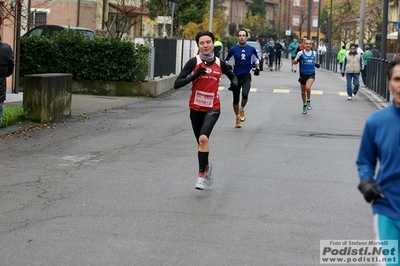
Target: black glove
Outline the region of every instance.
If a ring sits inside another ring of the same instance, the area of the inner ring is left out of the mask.
[[[345,75],[345,73],[343,72],[341,74],[343,78]]]
[[[233,68],[230,64],[227,64],[227,65],[230,71],[231,70],[232,72]]]
[[[257,67],[254,71],[254,75],[257,76],[260,74],[260,69],[258,68]]]
[[[318,68],[320,68],[320,64],[316,63],[315,62],[315,67]]]
[[[198,78],[201,74],[205,74],[206,73],[206,69],[201,67],[199,68],[198,68],[193,76],[193,80]]]
[[[382,187],[374,182],[373,180],[368,178],[369,179],[364,179],[358,186],[358,188],[364,196],[364,197],[367,202],[372,204],[376,198],[385,198]]]
[[[230,88],[229,86],[228,90],[233,91],[234,91],[238,89],[238,85],[237,81],[231,81]]]
[[[301,60],[303,59],[301,55],[297,60],[297,62],[303,61]]]
[[[360,73],[363,73],[363,70],[360,70]]]

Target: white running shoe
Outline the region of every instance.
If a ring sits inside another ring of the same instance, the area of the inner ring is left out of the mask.
[[[205,174],[204,177],[204,181],[207,186],[211,186],[212,185],[214,181],[214,177],[212,173],[212,164],[213,163],[209,162],[209,167],[208,171],[205,171],[204,174]]]
[[[348,98],[347,96],[347,100],[352,100],[352,97],[350,95]]]
[[[301,113],[306,114],[307,114],[307,107],[305,105],[303,108],[303,112]]]
[[[198,177],[197,180],[195,187],[195,189],[202,190],[204,190],[204,178],[202,177]]]
[[[354,94],[353,97],[354,99],[358,99],[358,95],[356,94]]]
[[[311,103],[310,105],[310,101],[308,101],[307,104],[307,110],[311,110],[312,108]]]

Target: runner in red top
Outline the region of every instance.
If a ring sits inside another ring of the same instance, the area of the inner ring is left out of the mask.
[[[231,80],[231,85],[230,89],[234,90],[238,89],[236,76],[231,72],[225,62],[214,56],[214,46],[215,38],[212,32],[206,31],[200,31],[196,37],[196,41],[199,48],[199,54],[189,60],[185,65],[181,72],[178,76],[174,84],[175,89],[183,87],[192,81],[190,101],[189,99],[190,116],[192,127],[198,146],[198,158],[199,168],[197,180],[195,188],[200,190],[204,190],[204,183],[209,186],[213,183],[212,166],[208,159],[209,155],[209,136],[220,115],[220,107],[219,88],[221,75],[224,74]]]

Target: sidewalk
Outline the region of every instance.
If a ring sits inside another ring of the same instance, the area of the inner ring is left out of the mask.
[[[152,98],[142,96],[132,97],[122,97],[106,96],[90,95],[72,94],[72,98],[71,117],[75,117],[103,111],[114,108],[119,108],[123,106],[134,104],[147,101]],[[10,125],[6,127],[0,129],[0,136],[19,131],[20,130],[41,124],[37,123],[28,121],[24,121],[15,125]],[[11,91],[7,90],[5,105],[19,106],[22,107],[23,103],[23,93],[12,93]]]

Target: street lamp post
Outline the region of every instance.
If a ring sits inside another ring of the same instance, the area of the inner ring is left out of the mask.
[[[328,39],[328,50],[329,52],[332,51],[332,1],[334,0],[331,0],[331,3],[329,13],[329,22]],[[327,55],[326,62],[330,62],[330,53],[327,53]]]
[[[289,37],[291,34],[291,30],[290,32],[291,26],[291,21],[290,16],[291,18],[290,8],[291,2],[294,0],[288,0],[288,21],[287,25],[286,40],[286,57],[289,58],[289,52],[288,48],[289,42]]]
[[[280,33],[281,17],[281,12],[282,0],[280,0],[279,9],[279,15],[278,24],[278,28],[277,39],[280,39]]]
[[[317,38],[317,46],[319,46],[320,40],[320,21],[321,17],[320,19],[321,15],[321,0],[319,0],[318,3],[318,23]]]
[[[212,32],[213,18],[214,4],[214,0],[210,0],[210,11],[209,26],[209,31]]]
[[[307,37],[311,40],[312,40],[311,33],[312,16],[312,0],[308,0],[308,18],[307,33]]]

